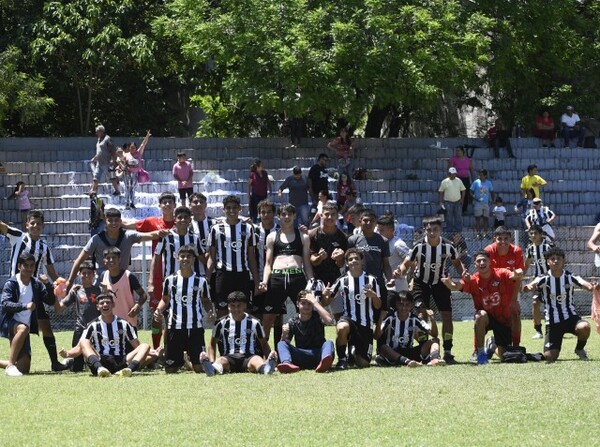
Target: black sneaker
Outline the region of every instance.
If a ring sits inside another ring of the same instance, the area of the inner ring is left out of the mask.
[[[136,209],[136,207],[134,203],[131,203],[130,205],[131,209]]]
[[[57,372],[68,370],[69,368],[68,366],[62,363],[57,361],[58,362],[53,362],[51,366],[52,371]]]
[[[115,191],[111,194],[114,196],[120,196],[121,194],[121,192],[119,191]]]
[[[380,355],[376,355],[374,361],[375,359],[375,362],[378,366],[385,367],[391,366],[390,362],[384,357]]]
[[[455,359],[454,355],[449,354],[445,354],[443,358],[447,365],[457,365],[458,363]]]
[[[336,365],[336,370],[347,370],[348,368],[348,362],[346,358],[340,358]]]

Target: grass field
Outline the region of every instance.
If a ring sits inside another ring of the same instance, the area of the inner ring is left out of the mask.
[[[580,362],[573,354],[575,339],[570,337],[564,341],[561,359],[556,364],[532,363],[518,365],[494,363],[480,368],[467,363],[472,349],[472,322],[455,323],[455,355],[464,364],[443,368],[371,368],[318,375],[311,371],[288,375],[258,376],[250,374],[225,375],[211,378],[189,372],[167,377],[163,372],[142,372],[129,379],[97,379],[86,373],[48,373],[49,363],[41,339],[33,338],[33,373],[29,376],[14,380],[0,375],[0,445],[21,446],[116,445],[224,445],[265,446],[288,445],[316,446],[339,445],[400,446],[461,445],[592,445],[600,443],[595,436],[600,398],[595,386],[600,382],[600,336],[594,332],[587,347],[591,362]],[[530,352],[542,350],[542,340],[531,340],[531,322],[523,321],[524,344]],[[71,340],[71,333],[57,333],[59,346],[66,346]],[[2,339],[0,355],[6,357],[8,342]],[[142,333],[141,340],[150,340],[149,333]]]

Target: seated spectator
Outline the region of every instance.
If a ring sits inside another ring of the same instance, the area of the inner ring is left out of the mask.
[[[340,175],[345,172],[349,175],[351,175],[353,171],[353,140],[350,136],[349,128],[343,127],[345,128],[340,129],[339,136],[334,139],[328,144],[328,148],[336,151],[336,156],[338,167],[338,172]]]
[[[509,155],[509,158],[516,158],[513,153],[511,148],[509,139],[510,135],[508,131],[504,127],[503,122],[499,119],[497,119],[494,126],[489,129],[488,130],[484,138],[488,143],[490,148],[491,146],[494,150],[494,154],[495,158],[499,158],[499,150],[501,147],[505,147]]]
[[[542,147],[555,147],[553,142],[556,134],[554,119],[550,116],[548,111],[544,110],[541,115],[536,118],[536,126],[533,132],[536,137],[542,139]]]
[[[564,148],[570,148],[570,139],[577,138],[577,147],[583,147],[586,130],[581,124],[580,116],[574,112],[573,106],[568,106],[565,113],[561,116],[561,136],[564,140]]]

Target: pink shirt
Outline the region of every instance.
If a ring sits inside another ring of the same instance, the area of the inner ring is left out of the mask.
[[[455,155],[450,159],[451,166],[456,168],[457,172],[457,177],[465,178],[469,177],[470,173],[471,160],[467,157],[460,158]]]
[[[32,206],[29,199],[29,194],[28,190],[24,189],[16,196],[17,206],[18,210],[22,211],[29,210],[33,207]]]
[[[191,182],[191,179],[193,171],[192,165],[187,161],[182,163],[178,162],[174,164],[172,172],[174,177],[178,180],[178,189],[192,188],[193,186]],[[183,184],[182,180],[187,180],[187,184]]]

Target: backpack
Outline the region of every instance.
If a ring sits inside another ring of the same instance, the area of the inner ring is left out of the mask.
[[[367,180],[368,176],[367,175],[367,170],[364,168],[355,168],[353,173],[352,178],[355,180]]]

